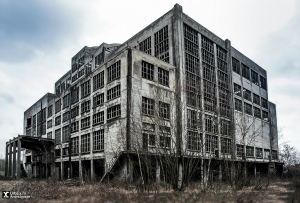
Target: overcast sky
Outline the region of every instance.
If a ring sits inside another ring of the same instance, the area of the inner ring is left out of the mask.
[[[19,134],[23,134],[23,119],[24,111],[48,92],[54,93],[54,83],[71,68],[71,59],[83,46],[99,46],[102,42],[111,43],[122,43],[171,9],[178,2],[183,8],[183,12],[223,39],[229,39],[234,47],[266,70],[268,75],[269,100],[277,105],[278,126],[283,129],[284,140],[300,150],[300,126],[299,121],[300,109],[300,4],[295,0],[245,0],[241,1],[237,0],[177,1],[170,0],[160,1],[153,0],[143,1],[125,0],[127,1],[57,0],[47,1],[29,0],[24,3],[14,0],[0,0],[0,140],[0,155],[5,155],[5,142]]]

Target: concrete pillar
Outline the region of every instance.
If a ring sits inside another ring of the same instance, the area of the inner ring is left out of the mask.
[[[222,181],[222,166],[223,165],[219,164],[219,181]]]
[[[12,176],[14,180],[16,177],[16,163],[17,165],[16,160],[16,141],[14,138],[13,145],[13,167],[12,165],[13,169],[13,173],[11,174],[14,176]]]
[[[60,169],[61,175],[60,173],[61,177],[62,181],[64,178],[64,162],[63,161],[59,162],[61,163],[61,171]]]
[[[160,164],[158,160],[156,162],[156,182],[159,183],[160,183]]]
[[[256,177],[257,170],[256,169],[256,164],[254,164],[254,176]]]
[[[21,142],[20,137],[19,135],[17,141],[18,149],[17,164],[17,168],[16,166],[17,170],[16,172],[17,174],[17,179],[20,179],[21,173]]]
[[[204,160],[203,167],[203,183],[206,183],[208,179],[207,176],[208,176],[207,171],[207,165]]]
[[[81,156],[80,154],[79,163],[79,179],[82,183],[83,179],[82,166]]]
[[[128,157],[127,156],[126,167],[126,180],[129,184],[130,183],[133,181],[133,164],[132,160]]]
[[[13,177],[12,172],[13,174],[12,167],[12,149],[11,140],[9,140],[9,153],[8,168],[8,176],[9,176]]]
[[[182,183],[183,177],[183,168],[182,163],[179,163],[179,164],[178,168],[179,166],[178,170],[179,174],[178,175],[178,187],[180,188]]]
[[[91,181],[94,181],[95,179],[95,172],[94,159],[91,159],[90,164],[91,162]]]
[[[8,167],[9,163],[8,156],[8,145],[6,142],[6,145],[5,150],[6,148],[5,153],[5,176],[8,176]]]

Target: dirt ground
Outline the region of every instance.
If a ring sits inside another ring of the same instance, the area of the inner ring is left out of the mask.
[[[49,180],[21,180],[17,181],[9,180],[0,180],[0,186],[2,191],[7,191],[14,192],[17,194],[31,197],[28,199],[9,199],[1,198],[0,202],[68,202],[72,203],[79,202],[86,202],[90,203],[95,202],[123,202],[143,202],[141,203],[154,202],[158,203],[163,202],[185,202],[189,203],[198,202],[292,202],[292,198],[295,193],[295,187],[292,180],[283,180],[279,179],[271,181],[269,185],[258,188],[251,186],[245,187],[241,190],[237,191],[233,191],[229,185],[224,183],[214,186],[205,192],[201,191],[199,186],[195,184],[182,192],[176,192],[172,190],[166,190],[164,186],[158,185],[150,191],[140,192],[133,186],[117,183],[110,183],[102,184],[98,183],[80,184]],[[294,202],[300,202],[300,199],[294,198]]]

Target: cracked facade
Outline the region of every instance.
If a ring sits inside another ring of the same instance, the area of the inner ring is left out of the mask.
[[[171,151],[175,149],[177,153],[193,152],[196,157],[203,159],[213,158],[216,162],[225,158],[234,161],[246,160],[253,164],[249,170],[255,174],[275,170],[280,171],[282,166],[278,159],[278,142],[275,104],[268,101],[267,74],[265,70],[234,48],[228,39],[223,40],[182,12],[182,7],[176,3],[174,8],[122,44],[103,44],[93,47],[84,47],[71,59],[71,69],[55,83],[54,94],[48,93],[24,112],[24,134],[10,140],[6,148],[6,175],[18,177],[25,175],[32,177],[43,177],[54,176],[61,179],[69,177],[89,177],[100,180],[111,174],[118,178],[127,178],[134,170],[126,160],[126,154],[136,155],[145,151],[155,154],[156,150],[160,148]],[[155,163],[156,179],[159,179],[160,165]],[[25,149],[23,161],[19,158],[21,149]]]

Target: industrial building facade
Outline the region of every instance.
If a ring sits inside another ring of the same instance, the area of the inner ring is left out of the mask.
[[[224,41],[182,12],[182,7],[176,3],[174,8],[131,38],[123,44],[104,44],[94,47],[84,47],[71,59],[71,69],[55,83],[55,94],[48,93],[24,112],[24,133],[6,143],[6,175],[19,177],[23,174],[29,177],[45,177],[54,176],[61,179],[69,177],[87,177],[100,180],[111,174],[119,178],[127,178],[134,170],[127,160],[128,154],[139,157],[148,154],[155,156],[174,153],[182,157],[192,156],[193,158],[238,161],[245,160],[254,164],[253,173],[274,169],[280,164],[278,160],[278,145],[276,115],[276,105],[268,101],[267,72],[234,48],[228,39]],[[163,168],[164,162],[154,164],[156,179]],[[21,149],[26,149],[21,162]]]

